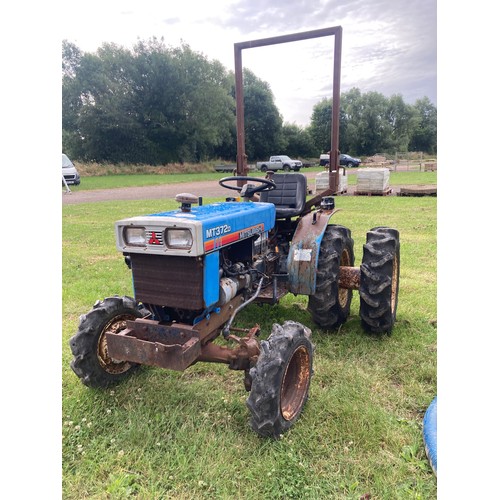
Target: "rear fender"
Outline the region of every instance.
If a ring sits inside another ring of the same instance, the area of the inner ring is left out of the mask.
[[[311,295],[315,293],[316,289],[316,273],[321,243],[324,233],[332,215],[338,211],[338,209],[330,210],[325,210],[321,209],[307,214],[300,219],[291,242],[287,260],[287,269],[289,277],[288,284],[290,293],[305,295]]]

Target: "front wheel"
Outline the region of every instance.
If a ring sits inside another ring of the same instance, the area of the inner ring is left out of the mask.
[[[376,227],[367,233],[367,241],[363,249],[363,257],[360,269],[361,273],[360,280],[360,315],[363,328],[370,333],[390,333],[395,323],[399,289],[400,263],[400,251],[399,232],[395,229],[384,227]]]
[[[283,166],[283,171],[288,172],[290,171],[290,166],[286,164],[286,165]]]
[[[313,355],[314,347],[310,340],[310,330],[299,323],[287,321],[281,326],[274,323],[272,332],[267,341],[261,341],[261,352],[255,366],[250,369],[249,375],[251,388],[247,403],[251,416],[251,428],[261,436],[277,438],[291,427],[299,417],[308,398],[310,383],[313,372]]]
[[[82,383],[90,387],[106,387],[119,381],[129,375],[132,370],[139,366],[132,363],[113,360],[108,354],[107,343],[105,333],[109,331],[116,333],[125,329],[127,320],[131,320],[148,315],[148,310],[130,297],[121,297],[115,296],[97,302],[89,313],[81,316],[78,331],[70,340],[70,345],[74,358],[71,363],[71,367],[77,376],[81,379]]]

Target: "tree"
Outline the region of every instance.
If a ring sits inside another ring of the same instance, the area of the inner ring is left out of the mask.
[[[326,152],[330,151],[331,145],[331,126],[332,122],[331,118],[332,112],[332,98],[328,99],[324,98],[314,106],[311,118],[311,123],[309,128],[309,132],[314,145],[319,152]]]
[[[295,124],[284,123],[282,130],[284,145],[283,151],[288,155],[292,157],[299,157],[304,158],[316,156],[316,151],[308,128],[303,128]]]
[[[64,41],[62,45],[62,103],[63,149],[73,158],[83,160],[158,164],[175,161],[199,161],[217,157],[234,160],[236,153],[235,86],[233,73],[226,70],[219,61],[211,61],[185,44],[175,48],[166,47],[162,39],[153,38],[137,43],[132,50],[110,43],[103,44],[95,53],[84,53],[74,44]],[[380,151],[420,150],[431,153],[436,153],[436,108],[426,97],[417,101],[414,106],[406,104],[399,94],[388,98],[377,92],[362,93],[355,87],[340,96],[340,115],[339,146],[341,151],[359,155],[370,155]],[[315,156],[330,150],[332,99],[323,99],[314,106],[310,126],[304,129],[293,124],[284,124],[269,85],[246,68],[243,73],[246,154],[251,161],[262,159],[281,152],[304,157]]]
[[[391,131],[389,123],[385,118],[387,114],[387,99],[381,94],[373,91],[362,95],[360,102],[360,115],[357,124],[357,135],[351,146],[353,150],[365,155],[372,155],[379,151],[385,151],[390,145],[390,135]]]
[[[244,97],[245,133],[245,150],[247,155],[250,160],[254,160],[266,158],[280,150],[284,147],[283,139],[281,134],[282,122],[282,118],[274,101],[274,97],[268,83],[258,78],[254,73],[245,68],[243,75],[244,79],[243,89]]]
[[[235,126],[235,104],[231,94],[232,82],[227,72],[219,61],[210,62],[203,56],[192,51],[189,46],[184,45],[180,48],[173,51],[174,60],[178,66],[180,95],[178,96],[184,117],[178,132],[182,135],[182,144],[179,149],[180,160],[198,161],[212,157],[216,149],[232,141],[231,131]]]
[[[121,161],[140,162],[146,148],[133,106],[133,96],[135,91],[134,78],[134,68],[130,64],[131,52],[114,44],[105,44],[94,54],[83,54],[80,58],[77,66],[72,65],[74,71],[66,73],[63,79],[63,128],[66,143],[65,147],[74,157],[86,160],[107,161]],[[63,52],[63,66],[65,61]]]
[[[402,95],[394,95],[388,98],[377,92],[361,93],[360,89],[354,88],[341,95],[340,102],[340,112],[339,149],[343,152],[359,155],[371,155],[383,151],[403,151],[414,150],[432,153],[436,148],[436,109],[427,97],[419,101],[414,106],[404,103]],[[310,132],[316,148],[322,153],[330,150],[332,98],[321,101],[315,105],[311,120]]]
[[[395,151],[404,152],[408,151],[412,131],[415,126],[415,120],[416,114],[413,106],[406,104],[400,94],[389,97],[386,114],[386,118],[389,124],[391,131],[388,148]]]
[[[426,96],[424,98],[417,100],[414,106],[416,117],[416,124],[412,131],[410,142],[411,149],[415,151],[424,151],[433,154],[437,154],[437,109]]]
[[[231,132],[234,127],[234,102],[231,96],[231,79],[219,62],[210,62],[204,56],[194,53],[186,44],[176,49],[166,48],[162,41],[155,39],[140,42],[130,51],[113,44],[105,44],[94,54],[83,54],[76,65],[72,63],[74,51],[63,45],[63,68],[69,68],[63,77],[63,126],[65,146],[73,157],[87,160],[159,164],[169,161],[198,161],[212,156],[216,148],[232,140]]]

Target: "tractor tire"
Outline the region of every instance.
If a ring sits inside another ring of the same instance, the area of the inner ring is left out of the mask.
[[[352,290],[340,288],[338,284],[341,266],[354,266],[354,259],[353,240],[349,229],[339,225],[328,225],[321,243],[316,276],[316,291],[309,299],[307,308],[316,324],[322,328],[329,329],[337,328],[345,322],[349,316],[352,297]]]
[[[360,315],[363,328],[369,333],[390,333],[395,323],[399,289],[400,263],[400,251],[399,232],[395,229],[384,227],[376,227],[367,233],[367,241],[363,248],[363,257],[360,269]]]
[[[283,325],[274,324],[268,340],[261,342],[261,352],[255,366],[250,369],[249,378],[251,385],[250,394],[246,402],[251,415],[250,424],[253,430],[262,437],[271,437],[277,439],[293,425],[299,417],[308,398],[310,383],[313,372],[313,355],[314,347],[310,340],[310,330],[299,323],[287,320]]]
[[[125,321],[147,316],[148,310],[143,306],[138,304],[133,298],[125,296],[121,297],[115,296],[97,302],[89,313],[81,316],[78,331],[70,340],[70,345],[74,358],[71,363],[71,368],[86,386],[100,388],[119,382],[140,365],[127,362],[116,362],[108,355],[105,331],[119,332],[125,328]]]

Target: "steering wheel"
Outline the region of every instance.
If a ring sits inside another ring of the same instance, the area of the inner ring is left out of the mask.
[[[243,196],[247,198],[251,198],[255,194],[259,192],[264,192],[271,191],[276,189],[276,184],[268,179],[251,177],[241,176],[233,176],[231,177],[226,177],[219,180],[219,185],[228,189],[237,191],[242,192]],[[251,182],[255,182],[259,183],[258,187],[248,183],[243,186],[234,186],[226,183],[236,181],[240,181],[242,180]]]

